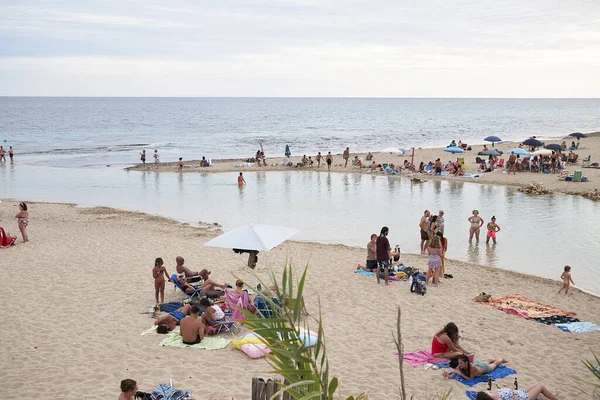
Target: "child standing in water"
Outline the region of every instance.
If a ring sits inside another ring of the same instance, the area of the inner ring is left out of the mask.
[[[558,293],[560,293],[563,289],[565,290],[565,294],[568,294],[568,291],[570,287],[570,283],[574,285],[574,283],[571,276],[571,268],[570,266],[566,266],[564,267],[564,271],[561,275],[561,278],[563,282],[562,288],[560,289]]]
[[[492,239],[494,244],[496,244],[496,233],[500,231],[500,227],[496,224],[496,220],[495,216],[493,216],[490,221],[487,225],[487,235],[486,244],[490,242],[490,237]]]
[[[156,304],[162,304],[164,303],[165,276],[170,283],[171,281],[164,265],[162,258],[156,258],[155,265],[152,270],[152,274],[154,279],[155,293]],[[159,302],[159,293],[160,295],[160,303]]]
[[[238,186],[241,187],[245,185],[246,183],[244,177],[243,179],[243,174],[244,173],[240,172],[237,180],[238,182]]]
[[[183,164],[182,157],[180,157],[178,163],[178,172],[182,172],[183,168]]]

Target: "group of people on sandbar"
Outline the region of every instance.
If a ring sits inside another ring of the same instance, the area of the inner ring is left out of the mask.
[[[432,339],[431,352],[433,357],[449,359],[451,367],[455,367],[454,371],[443,373],[444,378],[449,379],[458,376],[466,380],[471,380],[479,376],[487,374],[493,371],[508,361],[503,358],[497,358],[489,359],[487,362],[475,360],[474,355],[463,348],[460,343],[460,336],[458,327],[455,323],[450,322],[441,330],[436,333]],[[496,391],[481,391],[477,393],[476,400],[536,400],[540,394],[551,400],[558,400],[555,394],[549,391],[543,383],[536,383],[526,387],[525,389],[513,388],[502,388]]]

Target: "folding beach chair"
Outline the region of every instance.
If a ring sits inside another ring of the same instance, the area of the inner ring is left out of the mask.
[[[576,182],[581,182],[583,177],[583,171],[581,170],[577,170],[574,172],[573,181]]]
[[[504,168],[505,159],[501,158],[503,159],[500,159],[498,164],[497,165],[498,168]]]
[[[197,299],[205,295],[201,292],[203,292],[203,288],[197,288],[192,292],[186,292],[179,282],[178,280],[178,276],[177,274],[173,274],[172,276],[171,274],[171,279],[175,286],[177,288],[183,292],[187,296],[186,300],[191,300],[195,298]]]

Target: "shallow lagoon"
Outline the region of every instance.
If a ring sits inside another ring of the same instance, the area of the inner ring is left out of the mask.
[[[0,197],[41,201],[78,203],[83,206],[105,206],[159,215],[190,223],[201,221],[220,222],[226,230],[242,224],[259,222],[292,226],[302,230],[294,239],[359,246],[365,246],[371,233],[378,233],[383,224],[390,227],[390,243],[401,246],[403,252],[419,252],[419,220],[425,208],[435,212],[445,210],[446,233],[449,243],[448,258],[499,267],[558,280],[564,265],[571,264],[575,281],[581,288],[600,294],[600,277],[595,272],[594,256],[600,242],[600,205],[580,197],[558,194],[537,197],[525,195],[510,187],[443,181],[415,184],[406,179],[370,175],[298,171],[244,173],[248,185],[241,189],[236,185],[237,173],[189,173],[185,174],[126,171],[114,168],[98,169],[71,169],[9,164],[0,168]],[[497,246],[485,244],[485,229],[481,235],[482,241],[477,245],[468,243],[469,217],[473,209],[478,209],[486,222],[495,214],[500,229]],[[32,208],[32,224],[35,224],[35,208]],[[2,223],[10,228],[14,221]]]

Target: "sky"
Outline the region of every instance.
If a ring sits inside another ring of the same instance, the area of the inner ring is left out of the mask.
[[[200,96],[370,97],[600,97],[600,0],[595,0],[444,0],[417,1],[401,0],[288,0],[172,0],[166,1],[92,0],[0,0],[0,96]]]

